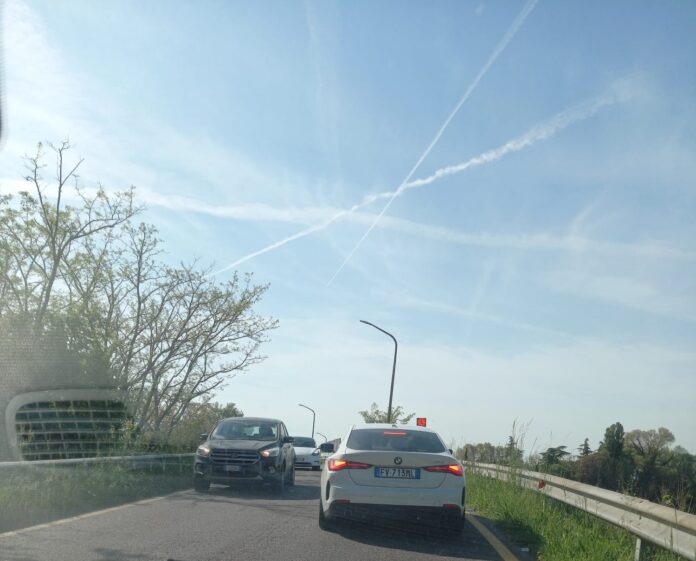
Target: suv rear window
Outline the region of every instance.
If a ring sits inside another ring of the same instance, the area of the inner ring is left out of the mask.
[[[354,450],[373,451],[425,452],[430,453],[440,453],[445,451],[446,449],[439,437],[434,433],[423,431],[416,431],[401,429],[358,429],[352,431],[347,442],[347,447]]]

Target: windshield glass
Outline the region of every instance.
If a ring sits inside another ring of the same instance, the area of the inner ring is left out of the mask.
[[[355,450],[378,451],[419,452],[436,453],[443,453],[446,449],[439,437],[435,433],[397,429],[389,430],[381,429],[361,429],[352,431],[347,443],[348,448]]]
[[[294,447],[316,448],[316,443],[314,439],[307,437],[294,437]]]
[[[211,439],[220,440],[248,440],[271,441],[277,440],[278,428],[277,424],[263,421],[226,420],[219,423],[211,436]]]

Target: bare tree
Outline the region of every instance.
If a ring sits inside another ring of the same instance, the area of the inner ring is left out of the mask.
[[[23,192],[16,203],[9,195],[0,199],[0,316],[19,316],[27,318],[37,335],[46,329],[47,323],[60,326],[69,347],[89,369],[105,372],[125,392],[138,428],[166,439],[194,401],[205,401],[237,373],[264,359],[258,351],[268,332],[278,325],[275,320],[257,315],[254,309],[268,287],[253,284],[251,277],[237,277],[220,284],[210,274],[211,270],[195,262],[172,267],[164,264],[155,227],[145,224],[133,225],[133,216],[140,210],[133,205],[133,190],[109,195],[100,187],[90,195],[77,182],[81,158],[67,166],[68,142],[52,148],[57,161],[54,186],[49,188],[42,178],[44,150],[40,144],[35,156],[27,158],[28,180],[35,193]],[[75,184],[69,196],[65,187],[71,179]]]
[[[4,196],[0,201],[0,271],[2,275],[1,295],[10,297],[0,303],[0,314],[9,310],[31,317],[35,333],[41,334],[63,263],[71,257],[71,253],[79,243],[116,227],[130,220],[137,211],[133,204],[133,189],[108,195],[100,185],[92,194],[81,186],[77,171],[84,160],[68,161],[67,154],[71,147],[67,140],[58,145],[48,144],[55,155],[56,163],[55,174],[50,184],[44,180],[43,173],[45,168],[43,144],[39,144],[35,155],[26,157],[27,181],[31,190],[20,192],[17,206],[12,204],[12,197]],[[69,205],[71,199],[79,203],[79,208]],[[73,189],[68,193],[70,182]]]

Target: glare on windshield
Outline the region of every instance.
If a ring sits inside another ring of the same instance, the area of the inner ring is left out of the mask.
[[[277,440],[277,425],[266,423],[251,423],[236,421],[224,421],[218,425],[211,436],[211,439],[222,440],[249,440],[272,441]]]

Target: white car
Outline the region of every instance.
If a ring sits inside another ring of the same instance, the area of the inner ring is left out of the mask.
[[[433,527],[460,533],[464,525],[465,501],[465,479],[462,465],[452,454],[437,433],[427,428],[384,424],[368,424],[353,427],[333,455],[327,459],[321,475],[319,519],[319,526],[326,530],[342,518],[427,529]]]
[[[295,450],[295,467],[301,468],[304,467],[317,471],[321,469],[321,462],[320,451],[313,438],[296,436],[294,439],[293,445]]]

